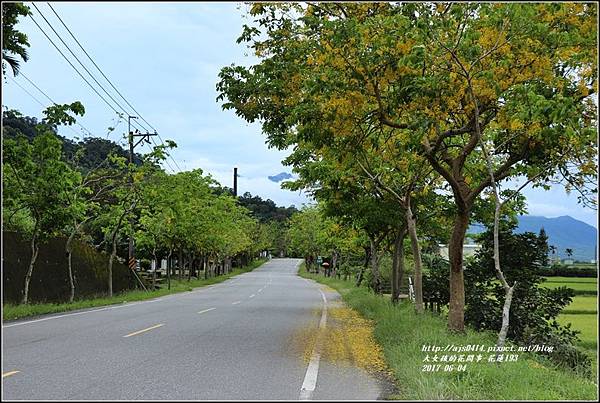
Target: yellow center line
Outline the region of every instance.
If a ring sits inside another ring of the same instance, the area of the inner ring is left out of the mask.
[[[15,370],[14,371],[10,371],[2,374],[2,378],[8,377],[18,373],[21,371]]]
[[[144,329],[134,332],[124,336],[125,338],[137,335],[148,331],[151,330],[164,326],[164,324],[157,324],[157,325]]]
[[[209,308],[198,312],[196,313],[200,314],[217,309],[213,307],[214,308]]]

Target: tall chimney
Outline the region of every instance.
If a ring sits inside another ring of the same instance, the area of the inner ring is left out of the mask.
[[[234,166],[233,188],[233,192],[235,197],[237,197],[237,176],[238,176],[237,172],[238,168]]]

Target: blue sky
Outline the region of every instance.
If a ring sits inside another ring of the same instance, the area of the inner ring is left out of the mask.
[[[231,186],[233,166],[239,166],[239,193],[247,191],[273,200],[280,205],[299,205],[309,201],[303,193],[279,189],[280,185],[269,180],[267,176],[291,170],[280,163],[287,152],[267,148],[259,124],[248,124],[230,111],[223,111],[217,102],[215,86],[220,68],[231,63],[249,65],[257,60],[253,55],[247,55],[245,46],[236,44],[243,23],[245,6],[235,3],[50,3],[104,72],[127,99],[160,134],[163,139],[173,139],[179,146],[171,154],[183,170],[202,168],[224,185]],[[79,120],[88,129],[105,137],[106,128],[115,124],[115,114],[83,81],[52,46],[28,17],[19,23],[18,29],[27,34],[31,45],[29,52],[30,60],[22,65],[22,72],[58,103],[83,102],[87,114]],[[568,196],[559,185],[550,191],[526,190],[530,214],[551,217],[568,215],[596,226],[597,212],[579,206],[575,195]],[[43,108],[9,79],[3,85],[3,105],[18,110],[27,115],[40,117]],[[45,3],[35,3],[90,71],[97,73],[71,38]],[[18,82],[47,106],[49,102],[21,77],[16,77]],[[34,8],[34,17],[59,46],[64,49]],[[119,142],[126,129],[126,123],[121,123],[109,138]],[[64,128],[59,133],[71,139],[77,134]]]

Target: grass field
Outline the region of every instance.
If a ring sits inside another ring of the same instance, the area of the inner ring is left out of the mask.
[[[564,323],[572,323],[572,328],[581,331],[580,338],[582,340],[580,345],[588,349],[597,350],[597,326],[598,322],[597,313],[597,296],[593,295],[576,295],[573,299],[572,303],[565,308],[559,318],[559,322]],[[543,283],[543,287],[554,288],[564,286],[574,289],[576,291],[586,291],[592,294],[597,292],[597,278],[557,277],[546,277],[547,281]]]
[[[598,325],[597,304],[597,278],[561,277],[546,277],[547,281],[543,283],[543,287],[552,288],[566,286],[575,290],[576,294],[571,303],[566,307],[558,318],[558,322],[564,325],[571,324],[571,328],[581,332],[578,336],[580,340],[577,345],[585,351],[589,355],[592,360],[594,373],[597,374],[597,340],[598,334],[597,329]]]
[[[552,277],[545,277],[546,281],[544,284],[553,283],[580,283],[593,284],[597,285],[597,278],[589,277],[566,277],[554,276]]]
[[[3,320],[11,320],[45,314],[64,312],[73,310],[97,307],[150,299],[181,292],[190,291],[196,288],[221,282],[233,276],[253,270],[263,264],[267,260],[263,259],[252,261],[249,266],[242,268],[235,268],[231,273],[220,276],[207,279],[199,279],[188,281],[171,280],[171,289],[164,288],[159,290],[149,291],[134,290],[115,295],[111,298],[107,297],[96,298],[77,300],[72,303],[53,303],[17,305],[7,304],[3,305],[2,312]]]
[[[590,350],[597,350],[597,337],[598,333],[597,328],[597,314],[560,314],[558,321],[562,324],[571,323],[571,328],[582,331],[580,332],[579,337],[581,341],[579,344],[583,347]]]
[[[478,363],[468,363],[466,372],[424,371],[424,357],[428,354],[422,351],[424,345],[444,346],[452,344],[459,346],[470,345],[495,346],[495,334],[467,330],[465,334],[448,333],[446,320],[442,317],[429,313],[417,316],[411,303],[402,303],[394,307],[387,298],[375,295],[363,287],[357,289],[352,282],[328,278],[309,273],[301,266],[299,273],[302,277],[311,278],[336,289],[342,296],[347,305],[374,322],[374,333],[377,341],[383,349],[386,361],[392,372],[399,390],[399,395],[390,397],[394,399],[412,400],[597,400],[597,388],[593,382],[570,371],[552,368],[544,365],[532,355],[520,353],[518,361],[496,364],[485,361]]]
[[[575,296],[572,301],[563,311],[564,314],[597,314],[597,296],[588,296],[584,295],[582,296]]]
[[[545,277],[547,281],[541,284],[543,287],[550,288],[556,288],[560,287],[565,286],[574,290],[576,295],[597,295],[597,278],[588,278],[566,277]]]
[[[586,291],[597,292],[597,279],[593,278],[577,278],[555,277],[546,277],[547,281],[546,281],[541,285],[548,288],[555,288],[563,286],[566,286],[575,290],[576,291]]]

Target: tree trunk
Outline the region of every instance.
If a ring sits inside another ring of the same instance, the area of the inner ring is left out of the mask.
[[[332,274],[334,278],[335,277],[337,270],[338,252],[336,251],[334,251],[332,256],[331,269],[330,267],[331,273]]]
[[[415,218],[412,212],[409,200],[406,207],[406,217],[409,235],[410,237],[414,261],[414,280],[415,302],[415,309],[417,313],[424,313],[422,282],[422,263],[420,249],[418,241]]]
[[[372,238],[370,238],[370,249],[371,247],[370,256],[370,263],[373,276],[372,285],[373,289],[376,294],[379,294],[381,290],[381,283],[379,269],[379,257],[377,253],[377,246],[378,246]]]
[[[459,210],[455,218],[453,229],[449,244],[450,276],[450,296],[449,305],[448,324],[449,330],[456,332],[464,332],[464,309],[465,301],[464,284],[463,261],[463,248],[465,236],[469,221],[469,210]]]
[[[505,343],[506,338],[508,331],[509,325],[510,309],[514,290],[514,286],[508,288],[506,292],[504,306],[503,305],[502,322],[501,329],[498,336],[497,345],[499,347],[503,347]]]
[[[156,252],[156,248],[153,248],[153,253],[152,251],[154,262],[153,272],[152,283],[152,290],[156,290],[156,272],[158,264],[158,262]]]
[[[172,264],[171,262],[172,252],[172,248],[170,248],[169,251],[167,258],[167,278],[168,290],[172,289],[171,288],[171,268]]]
[[[182,268],[183,270],[183,251],[180,247],[178,257],[178,277],[179,281],[182,281],[183,277]]]
[[[191,252],[189,252],[188,255],[188,274],[187,281],[189,282],[191,281],[192,269],[193,260],[193,256]]]
[[[73,272],[72,267],[72,251],[70,248],[68,252],[68,268],[69,280],[70,290],[69,299],[69,303],[73,303],[75,294],[75,285]]]
[[[364,273],[366,269],[368,266],[370,259],[370,248],[366,247],[365,248],[365,262],[358,275],[356,283],[356,287],[360,287],[364,277]]]
[[[499,242],[499,231],[500,211],[503,203],[500,200],[497,187],[491,167],[491,161],[489,157],[486,153],[489,168],[495,197],[495,209],[494,220],[493,239],[494,243],[493,250],[495,271],[505,290],[505,301],[503,307],[501,330],[498,335],[497,346],[503,348],[508,331],[509,325],[510,311],[513,293],[516,282],[510,287],[501,269],[500,261]]]
[[[394,244],[393,258],[392,269],[392,292],[391,299],[393,304],[397,303],[399,299],[400,289],[401,284],[404,271],[404,255],[403,246],[405,237],[407,231],[406,226],[402,226],[397,235]]]
[[[68,265],[68,270],[70,290],[69,303],[72,303],[74,300],[75,291],[75,287],[72,268],[72,243],[78,228],[76,222],[75,226],[70,234],[65,246],[66,251],[67,255]]]
[[[116,230],[113,232],[112,241],[112,249],[111,254],[109,258],[108,271],[108,296],[111,297],[113,296],[112,268],[114,259],[116,255],[117,250],[116,245],[116,235],[117,231]]]
[[[38,233],[37,226],[33,233],[30,245],[32,253],[29,266],[25,278],[24,290],[22,304],[28,304],[29,300],[29,288],[32,275],[34,267],[38,254],[39,250],[39,246],[37,242]]]

